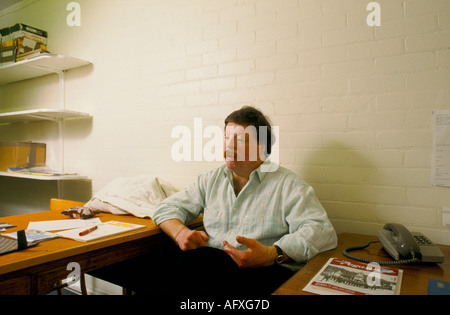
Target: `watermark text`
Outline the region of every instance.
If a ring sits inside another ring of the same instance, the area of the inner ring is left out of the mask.
[[[371,2],[366,6],[367,11],[371,11],[368,15],[366,21],[368,26],[372,27],[375,26],[381,26],[381,7],[379,3],[377,2]]]
[[[67,15],[66,21],[68,26],[73,27],[75,26],[80,27],[81,25],[81,5],[77,2],[71,2],[67,4],[66,10],[71,12]]]
[[[202,118],[194,118],[193,132],[188,126],[181,125],[173,128],[171,134],[171,138],[178,140],[172,145],[171,152],[171,156],[173,160],[177,162],[184,161],[194,161],[198,162],[203,161],[211,162],[216,161],[224,161],[224,158],[237,161],[256,161],[258,157],[265,156],[265,151],[261,149],[263,143],[264,150],[270,140],[271,145],[270,160],[272,165],[262,165],[262,172],[273,172],[279,167],[273,165],[279,165],[279,147],[280,143],[278,126],[271,126],[272,137],[268,139],[267,126],[261,126],[257,131],[255,126],[244,127],[240,126],[234,129],[228,126],[224,133],[224,129],[218,126],[208,126],[204,128]],[[276,142],[271,140],[276,138]],[[258,139],[258,141],[251,141]]]

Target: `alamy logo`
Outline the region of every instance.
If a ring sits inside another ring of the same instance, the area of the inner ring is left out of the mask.
[[[369,287],[375,287],[373,286],[380,287],[381,285],[381,268],[379,264],[375,262],[372,262],[367,265],[366,270],[371,271],[372,271],[367,277],[366,282]]]
[[[66,286],[70,286],[74,284],[79,281],[81,273],[81,267],[79,263],[75,262],[72,262],[68,264],[66,270],[69,271],[73,271],[71,272],[70,272],[66,279],[63,280],[62,283],[68,285]]]
[[[202,118],[195,118],[193,133],[188,126],[177,126],[171,131],[171,139],[179,139],[172,145],[171,152],[171,156],[173,160],[177,162],[184,161],[205,161],[209,162],[216,161],[224,161],[224,152],[227,152],[227,147],[234,147],[233,157],[238,161],[244,161],[246,156],[246,149],[244,145],[247,134],[247,140],[251,137],[256,137],[257,131],[255,126],[249,126],[240,130],[231,130],[228,126],[225,132],[236,133],[237,137],[229,137],[224,132],[223,128],[216,126],[208,126],[203,129],[203,122]],[[272,126],[271,131],[276,140],[271,147],[270,161],[274,163],[261,166],[263,172],[272,172],[277,170],[279,162],[279,126]],[[249,144],[247,155],[249,161],[256,161],[258,154],[261,156],[261,152],[258,152],[259,148],[256,144]],[[267,126],[259,127],[259,134],[258,143],[267,143]],[[208,140],[205,144],[203,140]]]
[[[377,2],[369,2],[367,6],[367,11],[372,11],[372,12],[368,14],[366,21],[368,26],[381,26],[381,7],[379,3]]]
[[[81,26],[81,7],[79,3],[77,2],[69,2],[66,8],[67,11],[71,11],[67,16],[66,21],[68,26],[72,27],[75,26]]]

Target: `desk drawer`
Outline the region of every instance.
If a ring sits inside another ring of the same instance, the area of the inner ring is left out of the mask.
[[[3,281],[0,281],[0,295],[29,295],[31,290],[31,277],[27,276],[23,276],[23,277],[16,278]]]
[[[66,280],[71,273],[75,270],[70,268],[67,270],[69,262],[64,261],[62,264],[58,264],[54,263],[48,266],[48,269],[42,271],[37,274],[36,279],[36,294],[41,295],[47,294],[62,284],[62,281],[66,282]],[[86,264],[86,260],[83,260],[76,263],[79,264],[80,272],[84,270]]]

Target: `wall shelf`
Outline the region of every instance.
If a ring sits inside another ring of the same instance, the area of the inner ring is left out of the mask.
[[[62,174],[66,173],[64,170],[64,128],[63,123],[66,119],[89,118],[90,114],[65,109],[65,73],[69,70],[89,65],[91,62],[76,58],[67,56],[45,53],[32,58],[4,66],[0,67],[0,86],[57,73],[59,78],[60,108],[38,109],[0,113],[0,124],[41,121],[53,121],[59,124],[59,164],[58,171]],[[69,175],[47,176],[4,172],[0,172],[0,176],[31,179],[47,181],[52,180],[58,181],[63,180],[86,179],[88,177],[77,175]]]
[[[76,58],[65,56],[46,53],[30,59],[21,61],[15,63],[0,67],[0,85],[11,83],[43,76],[53,73],[59,73],[63,71],[89,65],[90,62]]]
[[[40,175],[20,174],[16,173],[0,172],[0,176],[7,177],[20,178],[37,180],[48,181],[69,180],[77,180],[86,179],[89,177],[78,175],[60,175],[48,176]]]
[[[31,121],[57,121],[61,119],[68,119],[85,118],[90,117],[89,114],[80,112],[73,111],[62,109],[35,109],[37,110],[32,110],[13,112],[0,113],[0,123],[11,123]]]

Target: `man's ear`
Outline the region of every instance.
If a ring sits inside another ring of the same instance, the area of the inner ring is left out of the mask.
[[[266,150],[266,144],[258,144],[258,158],[262,161],[266,160],[266,158],[267,158],[265,154]]]

